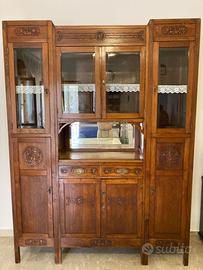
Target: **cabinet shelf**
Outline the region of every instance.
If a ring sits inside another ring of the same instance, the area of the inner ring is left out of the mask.
[[[143,160],[143,155],[138,152],[140,151],[132,152],[115,151],[109,152],[75,152],[72,151],[68,152],[60,152],[59,157],[59,163],[60,161],[73,160],[85,160],[86,162],[90,160],[94,161],[97,160],[107,161],[108,160],[120,160]]]

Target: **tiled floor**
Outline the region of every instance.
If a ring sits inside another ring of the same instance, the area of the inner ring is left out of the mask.
[[[188,269],[203,270],[203,244],[199,239],[198,234],[191,234],[191,247],[190,262],[188,267],[184,267],[182,264],[182,256],[177,254],[169,255],[162,255],[154,254],[149,256],[149,266],[140,266],[140,257],[136,250],[132,249],[72,249],[68,251],[64,250],[63,255],[63,265],[54,265],[54,254],[52,249],[28,248],[21,248],[21,256],[22,260],[20,264],[16,265],[14,262],[13,247],[13,242],[12,237],[0,237],[0,270],[11,270],[15,269],[32,270],[50,270],[55,269],[78,270],[129,270],[133,269],[138,270],[143,270],[147,269],[154,270],[173,270]]]

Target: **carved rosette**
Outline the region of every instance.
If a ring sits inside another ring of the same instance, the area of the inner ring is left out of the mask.
[[[16,35],[19,36],[38,36],[40,33],[40,27],[36,26],[19,26],[21,27],[16,27],[15,32]]]
[[[182,165],[182,145],[180,144],[166,144],[158,146],[160,147],[159,149],[157,158],[158,166],[159,169],[181,169]]]
[[[188,28],[184,25],[166,25],[168,26],[163,26],[161,29],[161,33],[164,35],[177,36],[181,36],[186,34],[188,30]]]
[[[29,147],[26,147],[23,153],[23,156],[26,163],[29,167],[34,167],[39,166],[43,159],[43,155],[41,150],[37,147],[31,146],[27,146]]]

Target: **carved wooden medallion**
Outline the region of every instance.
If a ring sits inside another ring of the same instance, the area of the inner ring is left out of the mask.
[[[25,161],[28,166],[33,167],[37,166],[41,163],[43,159],[43,155],[41,150],[37,147],[31,146],[27,146],[29,147],[26,147],[23,153],[23,156]]]

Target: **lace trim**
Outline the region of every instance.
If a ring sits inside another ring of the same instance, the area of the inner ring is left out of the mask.
[[[25,86],[21,85],[23,86],[16,86],[16,93],[19,94],[43,94],[44,92],[44,86],[39,86],[41,85],[35,86]]]
[[[95,92],[95,84],[62,84],[62,90],[65,91],[69,91],[74,92],[72,91],[79,92]]]
[[[169,94],[174,94],[179,93],[184,94],[182,93],[187,93],[187,85],[159,85],[158,88],[158,93]]]
[[[106,84],[106,92],[139,92],[140,90],[140,84]]]
[[[140,85],[138,84],[106,84],[106,91],[109,92],[139,92],[140,90]],[[95,84],[62,84],[62,89],[63,91],[80,92],[94,92],[95,90]]]

